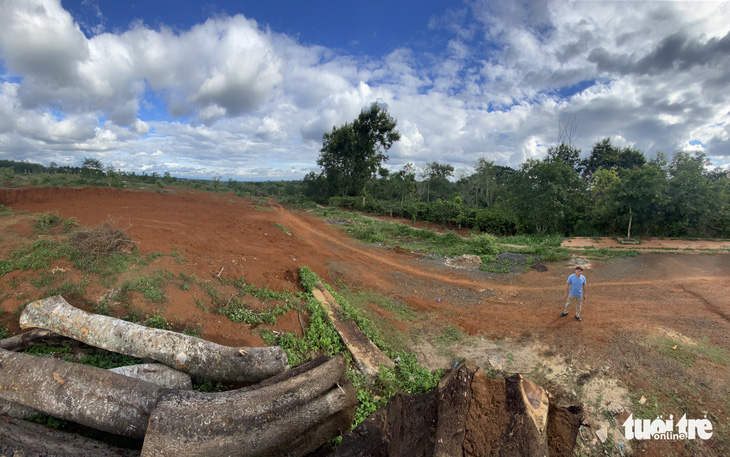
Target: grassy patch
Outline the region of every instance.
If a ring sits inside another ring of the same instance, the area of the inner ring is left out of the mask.
[[[730,353],[725,349],[721,347],[712,345],[705,339],[701,340],[697,345],[689,344],[662,336],[655,336],[648,339],[649,345],[665,356],[676,360],[686,366],[691,366],[700,359],[704,359],[718,365],[730,366]]]
[[[289,306],[277,306],[269,307],[264,311],[255,311],[250,309],[250,306],[243,301],[234,298],[218,312],[227,317],[234,322],[241,323],[241,322],[254,325],[263,324],[269,324],[274,325],[277,321],[277,316],[284,314],[290,309]]]
[[[348,221],[344,229],[353,237],[367,243],[379,243],[389,246],[397,246],[405,250],[428,253],[433,255],[454,257],[469,254],[484,256],[495,256],[503,252],[517,252],[523,254],[530,254],[536,259],[546,262],[567,260],[570,256],[570,250],[560,247],[564,237],[557,235],[529,235],[502,237],[498,238],[488,234],[474,234],[469,237],[462,237],[452,231],[441,234],[429,229],[417,229],[401,223],[384,221],[363,216],[358,213],[329,208],[315,211],[331,220]],[[501,273],[515,270],[502,265],[490,265],[483,269]],[[505,245],[520,245],[517,248]]]
[[[284,226],[277,223],[273,223],[274,227],[275,227],[283,232],[288,236],[290,236],[292,235],[290,231]]]
[[[167,282],[167,278],[168,274],[161,270],[157,270],[152,276],[146,277],[138,277],[133,280],[124,282],[116,296],[117,301],[124,302],[128,301],[128,293],[134,291],[142,294],[149,303],[154,303],[158,304],[166,302],[166,296],[164,291],[164,287]]]
[[[62,258],[74,258],[78,257],[78,253],[66,243],[41,239],[30,245],[11,252],[6,259],[0,259],[0,276],[19,270],[23,271],[44,269],[49,268],[52,263]]]
[[[363,289],[353,290],[342,283],[337,285],[340,287],[340,294],[344,296],[352,305],[360,309],[364,309],[369,305],[390,311],[397,319],[404,321],[412,321],[419,315],[414,309],[405,304],[381,295],[375,291]]]

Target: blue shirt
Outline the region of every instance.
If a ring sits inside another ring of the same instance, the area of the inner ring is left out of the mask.
[[[583,285],[586,284],[586,279],[584,275],[582,275],[579,277],[574,274],[571,274],[567,281],[567,284],[570,284],[570,288],[569,292],[571,296],[578,297],[583,297]]]

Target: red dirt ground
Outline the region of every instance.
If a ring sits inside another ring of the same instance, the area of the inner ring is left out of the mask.
[[[111,218],[137,242],[142,253],[179,251],[187,261],[179,269],[202,278],[211,278],[223,268],[222,275],[231,278],[245,277],[247,282],[277,290],[299,290],[298,268],[307,265],[331,284],[340,279],[349,284],[375,290],[404,301],[417,310],[443,312],[469,334],[482,333],[494,337],[547,336],[569,329],[581,345],[599,345],[616,329],[649,331],[660,322],[670,318],[678,326],[675,330],[691,335],[701,322],[708,324],[705,335],[725,347],[730,347],[730,281],[730,261],[727,255],[705,255],[647,254],[640,257],[610,261],[610,268],[595,261],[586,273],[588,281],[583,314],[585,321],[577,327],[572,320],[558,319],[564,291],[564,278],[572,272],[569,265],[555,265],[546,273],[531,271],[525,274],[501,276],[480,272],[467,273],[449,269],[401,251],[389,251],[359,243],[320,219],[276,205],[255,212],[255,203],[229,194],[220,195],[184,190],[171,194],[124,191],[106,188],[74,189],[36,188],[1,191],[0,202],[16,211],[42,212],[56,211],[65,219],[75,216],[81,225],[94,226]],[[186,310],[176,310],[174,301],[168,305],[169,311],[187,316]],[[19,233],[28,234],[30,226],[12,227]],[[273,224],[285,226],[293,235],[288,236]]]
[[[316,217],[276,205],[254,209],[256,203],[227,194],[209,194],[182,189],[160,194],[102,188],[78,189],[32,188],[0,190],[0,202],[16,211],[24,210],[34,213],[57,211],[64,219],[75,217],[84,226],[94,226],[110,218],[137,242],[142,253],[170,252],[175,248],[187,261],[179,266],[172,261],[164,268],[210,280],[223,268],[222,276],[233,279],[243,276],[247,282],[277,290],[300,290],[297,270],[305,264],[333,285],[338,279],[349,285],[370,289],[408,304],[417,311],[438,313],[439,319],[459,326],[466,333],[494,338],[537,339],[577,357],[593,360],[632,352],[623,344],[639,335],[648,336],[666,328],[726,349],[730,348],[730,255],[647,254],[592,264],[585,274],[588,280],[581,322],[558,316],[562,308],[566,277],[573,271],[570,265],[550,263],[548,272],[530,271],[524,274],[497,275],[478,271],[452,270],[435,260],[424,260],[406,251],[391,251],[357,242],[337,228]],[[220,316],[206,314],[188,300],[177,302],[173,295],[166,304],[166,313],[204,322],[205,338],[231,345],[263,345],[262,340]],[[0,226],[3,253],[8,251],[12,236],[31,234],[29,225]],[[297,314],[289,313],[277,328],[298,332]],[[721,389],[728,389],[726,372],[707,381]],[[2,305],[7,312],[19,304],[7,299]],[[273,224],[279,224],[292,232],[290,237]]]

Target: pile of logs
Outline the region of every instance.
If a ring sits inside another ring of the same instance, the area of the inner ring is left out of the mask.
[[[139,452],[115,449],[76,435],[51,430],[23,420],[39,412],[113,434],[143,440],[142,456],[203,456],[306,455],[350,427],[357,403],[355,388],[347,381],[345,360],[341,355],[334,358],[320,357],[289,370],[285,352],[279,347],[257,348],[232,348],[170,331],[149,328],[110,317],[87,313],[70,305],[60,295],[28,304],[20,317],[21,328],[39,328],[0,342],[0,455],[139,455]],[[158,364],[107,370],[18,352],[35,343],[70,338],[105,350],[156,361]],[[191,390],[190,375],[219,382],[256,383],[246,387],[219,393],[203,393]]]

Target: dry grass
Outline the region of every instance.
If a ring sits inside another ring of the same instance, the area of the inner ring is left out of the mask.
[[[104,256],[116,253],[127,253],[132,251],[135,247],[135,243],[123,230],[118,228],[111,222],[107,221],[96,227],[77,231],[70,237],[70,244],[76,249],[83,254],[90,255]]]

